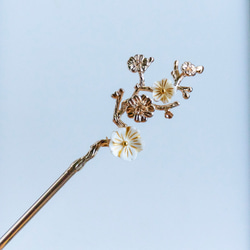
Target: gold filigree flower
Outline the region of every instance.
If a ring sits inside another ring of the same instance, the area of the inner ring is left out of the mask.
[[[195,66],[196,65],[194,65],[190,62],[184,62],[181,67],[182,70],[185,76],[192,76],[196,75],[197,70]]]
[[[156,101],[161,101],[164,103],[166,103],[170,101],[172,97],[175,93],[175,88],[173,84],[172,84],[170,80],[166,79],[162,79],[161,81],[157,81],[154,83],[153,90],[153,99]]]
[[[133,119],[137,122],[146,122],[148,118],[152,117],[155,110],[155,108],[152,103],[152,100],[145,95],[144,94],[140,96],[136,95],[135,95],[128,100],[128,106],[126,110],[127,114],[129,118],[135,118]]]
[[[152,57],[146,58],[142,55],[140,55],[136,54],[134,57],[130,57],[127,63],[129,70],[134,73],[139,72],[145,72],[150,65],[154,60],[154,58]]]
[[[136,159],[138,152],[142,151],[142,143],[140,135],[137,129],[132,127],[122,127],[124,128],[120,128],[112,133],[109,145],[110,148],[112,153],[116,156],[129,161]]]

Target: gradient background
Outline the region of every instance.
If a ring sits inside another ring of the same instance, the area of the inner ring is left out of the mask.
[[[2,0],[0,4],[0,206],[0,236],[4,233],[63,172],[77,158],[85,154],[94,142],[107,136],[117,127],[112,122],[115,100],[110,97],[112,93],[122,87],[125,91],[125,98],[130,96],[139,76],[128,71],[126,63],[130,56],[141,53],[148,57],[152,56],[156,59],[144,75],[148,85],[165,77],[170,78],[174,60],[178,59],[182,63],[187,60],[197,65],[205,65],[204,74],[183,80],[183,85],[192,86],[194,90],[189,100],[182,99],[180,93],[175,97],[182,105],[174,110],[173,120],[165,120],[163,112],[158,111],[146,124],[137,124],[125,117],[124,121],[140,130],[146,146],[134,162],[129,163],[114,157],[106,147],[62,188],[59,192],[18,234],[7,246],[7,250],[55,250],[74,249],[104,250],[249,250],[248,155],[247,94],[248,88],[247,43],[248,5],[246,0],[174,1],[66,1],[52,0],[26,1]]]

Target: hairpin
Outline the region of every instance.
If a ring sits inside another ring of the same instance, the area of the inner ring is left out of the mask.
[[[113,117],[113,122],[118,126],[117,130],[113,131],[110,138],[103,139],[98,141],[92,145],[86,155],[73,162],[70,166],[59,178],[26,212],[6,233],[0,240],[0,249],[2,249],[15,235],[52,197],[77,171],[81,170],[88,161],[95,157],[98,151],[102,147],[109,147],[113,155],[129,161],[136,159],[138,153],[143,150],[143,145],[140,133],[136,128],[128,125],[122,121],[122,116],[125,114],[137,123],[145,123],[148,119],[153,117],[155,111],[163,111],[165,118],[170,119],[173,117],[172,109],[180,105],[178,101],[170,102],[177,91],[181,91],[183,99],[188,99],[192,91],[192,87],[181,86],[182,80],[186,77],[194,76],[203,72],[204,66],[196,66],[190,62],[184,62],[179,69],[179,64],[177,60],[174,63],[174,68],[171,74],[173,78],[173,84],[169,79],[165,78],[159,81],[154,82],[152,86],[146,86],[144,75],[145,72],[154,61],[153,57],[146,58],[142,55],[137,54],[129,59],[127,63],[129,71],[139,74],[139,83],[135,84],[133,95],[127,99],[122,101],[124,91],[122,88],[114,92],[111,97],[115,99],[115,105]],[[148,92],[152,94],[152,97],[148,97],[145,93],[141,94],[143,92]],[[160,105],[155,103],[161,103]]]

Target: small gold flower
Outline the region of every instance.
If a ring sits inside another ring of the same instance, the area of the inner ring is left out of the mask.
[[[145,72],[150,65],[154,60],[154,58],[152,57],[146,58],[142,55],[140,55],[136,54],[134,57],[130,57],[127,63],[129,70],[134,73],[139,72]]]
[[[128,106],[126,110],[127,114],[129,118],[135,118],[133,119],[137,122],[146,122],[148,117],[149,118],[152,117],[155,110],[155,108],[152,103],[151,99],[147,97],[147,96],[143,94],[142,96],[135,95],[128,100]]]
[[[136,128],[130,127],[122,127],[124,128],[120,128],[112,133],[110,141],[109,146],[113,155],[114,155],[128,161],[134,160],[137,156],[138,152],[142,151],[142,143],[140,135]]]
[[[197,72],[197,70],[195,66],[190,62],[184,62],[181,67],[182,70],[185,76],[194,76]]]
[[[170,80],[166,79],[162,79],[161,81],[157,81],[154,83],[153,90],[153,99],[156,101],[161,101],[164,103],[166,103],[170,101],[172,97],[175,93],[175,88],[173,84],[172,84]]]

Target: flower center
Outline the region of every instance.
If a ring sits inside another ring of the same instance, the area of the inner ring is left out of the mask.
[[[140,105],[139,103],[135,109],[135,113],[137,114],[141,114],[148,109],[144,106],[146,105],[144,105],[140,103]]]
[[[122,147],[128,146],[128,142],[127,141],[123,141],[122,145],[124,146]]]
[[[166,89],[161,89],[161,94],[165,94],[166,93]]]

